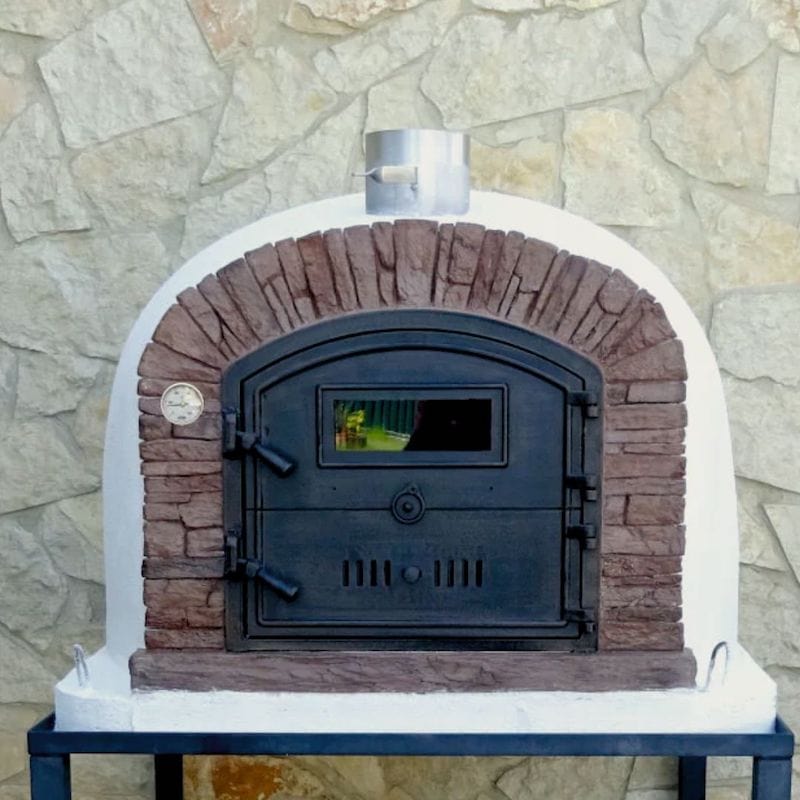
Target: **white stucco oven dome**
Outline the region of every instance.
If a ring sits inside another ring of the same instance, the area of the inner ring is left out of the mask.
[[[737,643],[738,543],[734,481],[727,419],[718,369],[702,329],[685,302],[659,269],[621,239],[589,222],[541,203],[492,193],[472,192],[467,214],[430,219],[433,231],[456,224],[473,224],[500,237],[511,234],[545,243],[622,276],[659,306],[681,346],[686,370],[685,505],[685,545],[679,577],[682,617],[654,618],[651,612],[620,617],[623,631],[634,631],[652,666],[686,652],[696,665],[693,680],[680,685],[580,690],[571,686],[540,687],[534,681],[490,691],[470,684],[465,692],[401,689],[389,684],[358,692],[328,688],[323,697],[306,683],[293,692],[290,679],[277,688],[272,680],[238,689],[174,682],[175,664],[199,642],[207,653],[222,635],[212,623],[200,623],[204,638],[190,638],[183,615],[157,622],[150,590],[150,617],[146,622],[141,561],[145,554],[145,485],[141,470],[139,372],[143,354],[179,295],[238,259],[269,244],[305,237],[312,232],[355,229],[394,219],[364,215],[362,195],[351,195],[313,203],[262,219],[218,241],[187,262],[156,293],[135,324],[120,358],[109,410],[103,485],[107,593],[107,645],[88,659],[89,681],[80,681],[74,670],[56,688],[57,725],[60,729],[239,731],[598,731],[765,732],[773,729],[776,710],[775,685]],[[139,651],[154,657],[167,650],[172,678],[168,686],[132,685],[128,660]],[[611,615],[604,635],[601,597],[600,645],[624,662],[626,649],[616,637]],[[626,586],[625,560],[600,577],[601,595],[605,585]],[[711,655],[720,642],[727,643],[727,658],[720,657],[711,671]],[[607,503],[603,526],[625,526],[624,516],[614,523]],[[671,644],[663,647],[653,631],[669,632]],[[493,315],[507,318],[512,304],[506,303]],[[615,453],[612,439],[606,436],[606,455]],[[166,582],[146,569],[147,580]],[[658,587],[659,576],[651,573],[646,579]],[[313,312],[315,299],[313,284],[308,299]],[[300,310],[295,328],[306,325]],[[433,266],[423,280],[435,280]],[[658,447],[640,451],[655,456]],[[606,391],[606,409],[614,402]]]

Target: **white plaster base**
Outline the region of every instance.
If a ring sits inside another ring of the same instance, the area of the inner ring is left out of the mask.
[[[726,669],[719,665],[707,691],[698,688],[654,691],[581,693],[577,692],[411,693],[341,693],[130,691],[127,666],[111,658],[104,650],[89,659],[91,687],[79,688],[74,670],[56,686],[56,722],[58,730],[105,730],[206,732],[523,733],[595,732],[760,733],[772,732],[776,713],[776,685],[740,646],[733,645]]]

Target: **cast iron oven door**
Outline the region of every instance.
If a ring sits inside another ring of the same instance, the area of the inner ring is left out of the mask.
[[[523,329],[475,316],[451,312],[412,310],[366,313],[321,323],[273,342],[233,364],[223,377],[226,556],[226,633],[228,649],[595,649],[596,643],[597,561],[602,380],[598,368],[571,350]]]

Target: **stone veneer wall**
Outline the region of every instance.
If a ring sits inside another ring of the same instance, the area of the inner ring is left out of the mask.
[[[175,267],[208,243],[263,214],[355,188],[349,172],[360,164],[359,139],[364,129],[453,124],[471,132],[473,186],[525,195],[581,214],[629,241],[666,272],[706,328],[722,369],[732,428],[742,530],[740,640],[778,683],[781,715],[800,731],[800,659],[796,647],[800,597],[800,446],[800,339],[800,159],[800,23],[796,0],[481,0],[464,3],[410,0],[28,0],[0,4],[0,482],[0,751],[0,799],[25,798],[24,729],[49,709],[52,685],[70,666],[73,641],[92,651],[103,643],[103,563],[99,489],[106,407],[120,346],[141,308]],[[605,800],[665,795],[676,782],[675,763],[663,760],[498,760],[316,759],[240,760],[191,760],[187,798],[243,798],[281,793],[313,798],[550,800],[590,796]],[[77,758],[72,771],[82,797],[150,798],[150,760]],[[746,797],[747,764],[711,760],[710,777],[718,796]]]
[[[600,650],[682,650],[680,562],[684,549],[685,460],[682,455],[686,421],[683,349],[659,304],[621,272],[515,232],[507,233],[470,223],[442,224],[419,219],[356,226],[263,245],[181,293],[161,320],[140,361],[140,447],[145,484],[144,585],[147,648],[223,649],[222,506],[219,386],[222,369],[243,354],[305,323],[363,309],[402,307],[442,307],[499,317],[549,336],[591,357],[604,371],[605,393],[599,640]],[[190,426],[171,426],[159,411],[159,395],[175,380],[196,381],[209,398],[203,417]]]

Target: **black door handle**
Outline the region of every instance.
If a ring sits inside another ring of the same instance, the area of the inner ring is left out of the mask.
[[[296,467],[297,463],[262,439],[256,439],[251,448],[244,447],[247,449],[252,449],[275,473],[281,477],[287,477]]]
[[[300,591],[300,586],[276,574],[260,561],[256,559],[239,558],[232,570],[228,570],[226,574],[255,579],[261,582],[283,599],[290,602],[296,599]]]
[[[223,455],[230,457],[238,455],[243,451],[248,452],[253,452],[270,467],[272,471],[281,477],[285,477],[293,472],[297,464],[292,458],[270,444],[267,438],[253,432],[238,430],[238,414],[233,410],[224,408],[222,416],[223,428],[222,435]]]

